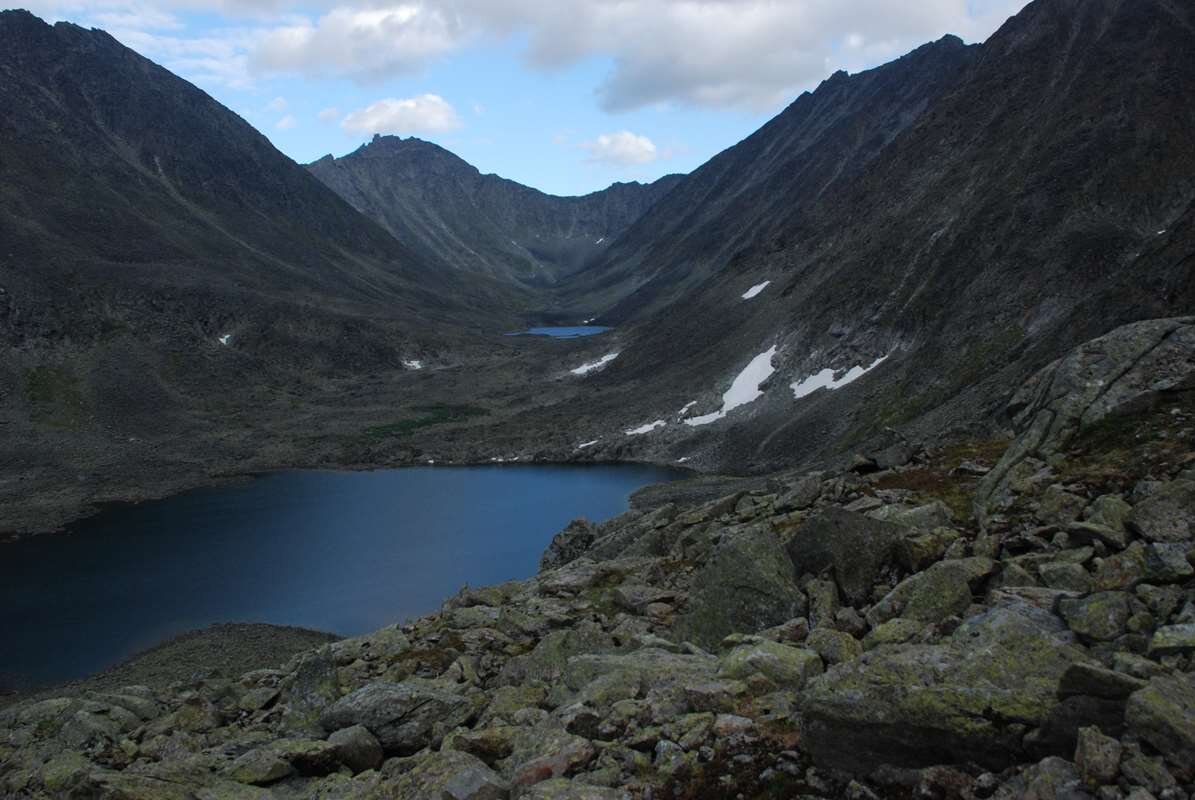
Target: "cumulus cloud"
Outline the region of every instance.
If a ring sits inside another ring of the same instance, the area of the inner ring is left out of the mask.
[[[339,5],[316,19],[267,31],[252,50],[252,63],[258,70],[323,75],[333,73],[366,82],[419,70],[428,62],[480,39],[518,35],[527,41],[525,57],[535,67],[554,70],[593,56],[613,59],[613,70],[596,89],[603,108],[614,111],[670,102],[712,107],[771,107],[838,68],[857,69],[897,55],[950,31],[973,40],[985,38],[998,24],[1024,4],[1024,0],[872,0],[832,3],[821,0],[573,0],[407,0],[389,5]]]
[[[589,152],[588,161],[620,167],[628,167],[648,164],[658,159],[660,154],[655,144],[648,137],[625,131],[602,134],[592,141],[583,143],[580,147]]]
[[[339,109],[335,107],[327,107],[318,112],[318,119],[322,122],[331,122],[337,119],[340,114]]]
[[[460,127],[461,122],[453,106],[441,97],[434,94],[423,94],[416,97],[404,99],[388,98],[377,101],[362,109],[350,113],[341,121],[341,127],[348,132],[358,134],[391,134],[442,133]]]
[[[275,128],[279,130],[289,130],[297,126],[297,121],[295,117],[289,114],[284,116],[275,123]]]
[[[594,57],[608,59],[613,67],[594,89],[603,109],[617,111],[670,103],[719,108],[731,107],[770,110],[840,68],[854,71],[885,61],[951,31],[971,41],[983,40],[1026,0],[842,0],[569,0],[289,0],[29,0],[45,16],[98,23],[107,18],[119,38],[195,79],[245,85],[256,77],[285,74],[347,78],[366,84],[418,72],[434,61],[478,42],[508,39],[523,44],[525,61],[535,69],[554,70]],[[174,11],[216,11],[239,27],[204,32],[200,37],[161,36],[159,31],[175,27]]]
[[[278,112],[285,111],[288,106],[288,103],[286,99],[282,97],[276,97],[267,104],[267,109],[271,111]]]

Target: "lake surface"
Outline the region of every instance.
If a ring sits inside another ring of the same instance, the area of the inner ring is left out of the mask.
[[[465,584],[479,586],[532,575],[550,538],[577,516],[601,521],[627,510],[629,494],[644,485],[681,478],[681,473],[644,465],[413,468],[367,472],[299,471],[278,473],[230,486],[198,490],[163,500],[115,508],[73,526],[68,533],[40,536],[0,546],[0,672],[46,684],[88,675],[175,635],[217,622],[268,622],[356,635],[432,611]]]
[[[576,338],[597,335],[613,329],[611,327],[595,326],[550,326],[531,328],[523,332],[508,334],[514,336],[532,335],[556,338]]]

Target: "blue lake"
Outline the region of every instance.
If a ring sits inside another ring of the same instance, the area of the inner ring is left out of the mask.
[[[526,335],[545,336],[556,338],[577,338],[596,335],[612,330],[612,327],[594,326],[550,326],[531,328],[523,332],[507,334],[513,336],[522,336]]]
[[[219,622],[260,622],[308,627],[351,636],[432,611],[465,584],[479,586],[534,575],[544,546],[572,519],[604,520],[627,510],[629,494],[645,485],[681,478],[681,473],[644,465],[409,468],[368,472],[300,471],[277,473],[228,486],[198,490],[159,501],[113,508],[73,526],[67,533],[34,537],[0,546],[0,673],[44,683],[83,677],[174,635]]]

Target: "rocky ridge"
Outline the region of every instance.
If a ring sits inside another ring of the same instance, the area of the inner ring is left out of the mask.
[[[1133,358],[1144,380],[1098,412],[1045,459],[1021,458],[1010,479],[985,477],[1041,432],[1029,419],[1014,441],[970,441],[931,451],[899,438],[837,472],[780,474],[760,481],[645,490],[630,513],[597,526],[578,520],[549,544],[536,577],[480,589],[465,588],[432,616],[305,652],[280,669],[205,675],[163,690],[136,687],[21,703],[0,712],[0,793],[17,797],[186,798],[255,797],[549,798],[700,797],[1180,799],[1195,791],[1195,409],[1182,361]],[[1124,371],[1113,357],[1096,370],[1090,352],[1130,353],[1145,331],[1182,331],[1189,319],[1129,326],[1053,365],[1028,384],[1026,393],[1079,360],[1097,383]],[[1002,488],[993,506],[985,489],[998,479]]]

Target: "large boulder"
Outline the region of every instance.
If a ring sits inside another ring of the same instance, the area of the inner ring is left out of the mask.
[[[906,531],[902,527],[832,506],[801,527],[787,544],[787,552],[797,576],[808,574],[818,575],[830,569],[838,586],[852,605],[862,605],[868,598],[874,585],[886,567],[892,563],[897,545]]]
[[[510,785],[502,777],[476,757],[460,751],[446,750],[427,754],[418,758],[412,767],[393,781],[384,785],[385,792],[378,792],[377,796],[401,798],[425,798],[439,800],[503,800],[510,796]]]
[[[885,763],[917,767],[970,760],[998,770],[1024,758],[1023,739],[1025,732],[1040,725],[1058,701],[1059,682],[1068,667],[1088,658],[1054,614],[1023,601],[1007,597],[998,605],[966,621],[944,643],[932,645],[896,645],[879,647],[808,682],[802,698],[805,732],[803,741],[819,764],[860,773]]]
[[[318,722],[328,733],[358,725],[364,726],[378,741],[387,753],[410,754],[432,743],[437,730],[446,731],[464,723],[472,715],[473,707],[464,697],[414,682],[384,683],[371,683],[340,699],[321,714]]]
[[[1195,676],[1181,673],[1153,678],[1147,686],[1134,693],[1129,699],[1125,714],[1128,729],[1139,738],[1147,742],[1174,764],[1185,767],[1195,763]]]
[[[759,525],[726,530],[693,580],[688,604],[675,625],[676,636],[706,647],[714,646],[731,633],[753,633],[804,615],[807,607],[806,598],[795,583],[792,563],[775,533]]]
[[[1007,502],[1009,479],[1015,468],[1028,459],[1045,459],[1064,450],[1077,436],[1110,416],[1136,411],[1168,393],[1188,388],[1195,383],[1195,318],[1177,318],[1146,321],[1127,325],[1080,346],[1036,374],[1019,389],[1007,407],[1018,435],[993,470],[982,479],[976,494],[976,511],[981,520]]]
[[[1188,541],[1193,538],[1193,524],[1195,520],[1195,481],[1177,480],[1163,484],[1146,498],[1133,507],[1126,520],[1127,527],[1148,541],[1167,543]]]
[[[585,519],[577,519],[572,522],[562,531],[556,534],[543,553],[539,565],[540,571],[545,571],[565,565],[575,560],[585,553],[596,539],[596,529]]]
[[[971,604],[973,595],[985,579],[995,571],[997,565],[992,560],[980,557],[940,561],[923,572],[916,573],[900,583],[868,612],[868,620],[873,627],[898,617],[929,623],[938,622],[949,616],[963,614]]]

